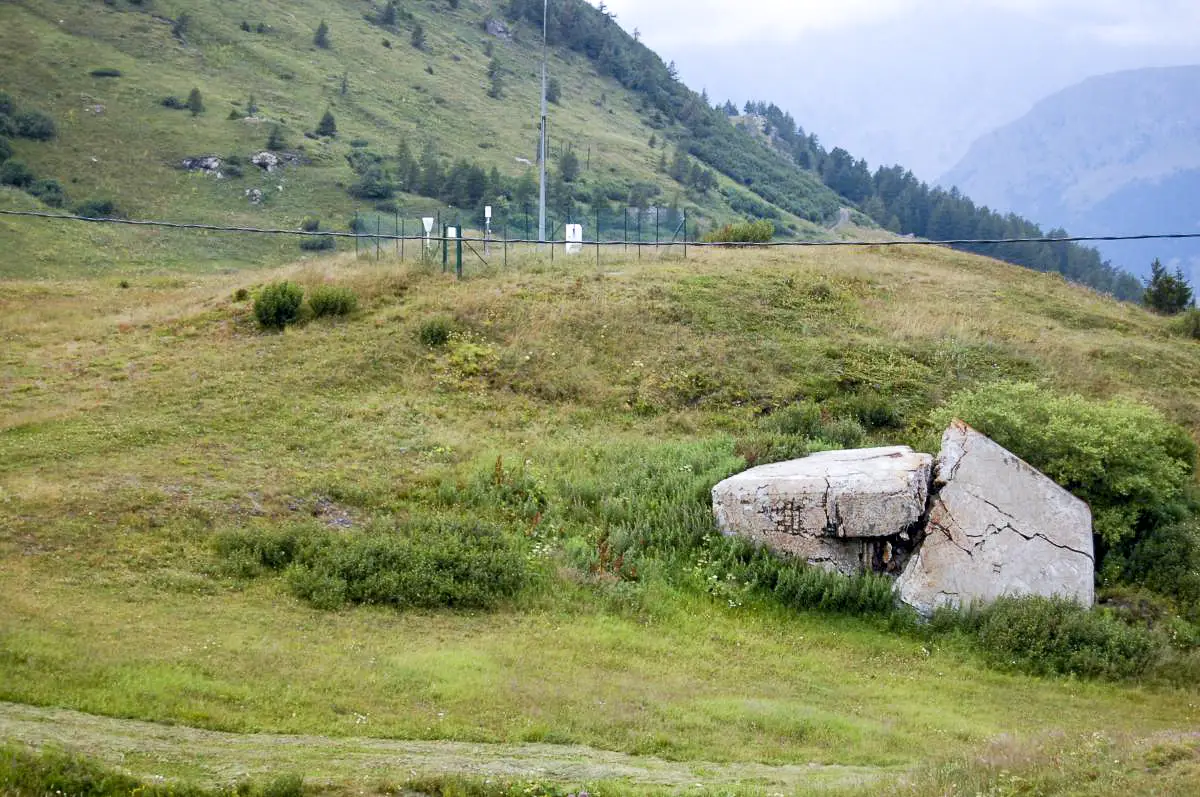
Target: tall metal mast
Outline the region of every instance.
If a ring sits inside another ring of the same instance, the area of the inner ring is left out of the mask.
[[[541,111],[539,153],[540,176],[539,185],[539,242],[546,243],[546,192],[547,130],[548,107],[547,102],[547,40],[548,0],[544,0],[543,39],[542,81],[541,94]]]

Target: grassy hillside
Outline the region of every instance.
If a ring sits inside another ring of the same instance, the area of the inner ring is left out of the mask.
[[[504,19],[500,2],[465,0],[454,9],[446,2],[401,2],[397,27],[385,28],[366,20],[380,7],[360,0],[294,0],[183,2],[164,0],[98,2],[94,0],[21,1],[0,5],[0,47],[9,55],[0,66],[0,85],[23,106],[40,108],[58,121],[59,136],[50,142],[14,140],[14,157],[25,160],[40,178],[56,178],[73,202],[110,197],[130,216],[294,228],[307,216],[319,216],[328,228],[345,230],[356,209],[371,213],[373,202],[353,199],[346,189],[358,179],[346,159],[355,150],[394,158],[403,140],[417,158],[427,144],[435,145],[445,168],[460,160],[497,170],[507,193],[531,169],[515,160],[536,158],[540,44],[531,26],[512,22],[512,38],[492,37],[482,27],[487,19]],[[565,48],[552,50],[551,73],[561,86],[561,100],[551,107],[551,172],[560,170],[559,151],[572,146],[582,163],[577,215],[594,219],[590,198],[598,189],[607,194],[608,227],[619,227],[618,214],[639,185],[653,186],[654,205],[692,210],[693,225],[735,220],[751,195],[722,176],[711,192],[690,191],[659,169],[661,157],[673,158],[662,119],[644,110],[640,97],[597,73],[589,60]],[[170,264],[178,258],[224,266],[281,260],[284,247],[294,256],[296,242],[178,238],[164,246],[162,234],[115,232],[122,244],[109,257],[114,265]],[[15,244],[4,255],[3,274],[67,274],[74,268],[93,269],[92,255],[54,227],[4,220]],[[274,125],[284,133],[285,149],[303,162],[269,174],[247,163],[240,178],[221,179],[176,168],[184,157],[206,155],[249,157],[264,148]],[[396,201],[409,224],[441,204],[436,200],[404,193]],[[200,90],[206,111],[198,116],[160,104],[169,95],[185,101],[192,87]],[[498,216],[513,216],[513,235],[524,234],[524,212],[493,187]],[[800,235],[816,235],[821,228],[777,208],[769,212]],[[337,138],[306,139],[328,109],[337,120]],[[501,97],[490,97],[489,65],[493,56],[500,67]],[[836,209],[838,197],[810,179],[805,186]],[[329,27],[329,49],[314,46],[314,32],[323,19]],[[419,24],[426,33],[422,50],[411,45],[412,29]],[[262,206],[249,203],[245,191],[258,188],[266,195]],[[4,195],[4,208],[29,202],[25,196]],[[95,71],[117,70],[121,77],[92,77]],[[478,223],[473,207],[455,210]],[[394,225],[391,211],[384,213],[385,230]],[[246,115],[251,97],[259,111]]]
[[[1194,686],[1033,678],[990,665],[964,639],[891,626],[894,620],[794,610],[729,574],[709,539],[683,545],[685,528],[704,528],[708,487],[781,442],[768,412],[808,396],[837,418],[872,396],[886,399],[889,418],[855,442],[931,442],[929,411],[962,389],[1006,377],[1040,381],[1055,391],[1137,398],[1200,430],[1200,349],[1151,315],[1029,272],[953,252],[708,253],[687,262],[527,263],[460,283],[395,261],[365,266],[343,256],[265,273],[106,280],[6,281],[0,289],[0,333],[5,341],[0,437],[0,700],[220,730],[499,743],[570,743],[681,762],[814,763],[855,767],[854,775],[786,782],[785,789],[845,788],[877,778],[909,793],[975,793],[1008,783],[1092,783],[1091,793],[1186,793],[1198,784],[1193,731],[1200,717]],[[298,564],[278,574],[243,546],[314,545],[327,534],[351,547],[375,534],[416,534],[430,522],[450,535],[498,532],[519,558],[477,561],[478,573],[521,572],[522,586],[485,609],[313,608],[345,599]],[[278,335],[260,332],[238,290],[284,276],[311,287],[331,281],[357,291],[362,307],[346,320],[317,320]],[[229,754],[211,751],[179,764],[126,761],[135,771],[227,779]],[[349,783],[321,754],[278,756],[247,739],[241,756]],[[67,733],[83,751],[116,762],[110,746]],[[659,554],[633,556],[640,543]]]

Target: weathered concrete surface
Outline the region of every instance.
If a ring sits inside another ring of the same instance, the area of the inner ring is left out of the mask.
[[[955,421],[945,433],[936,468],[936,483],[923,543],[907,564],[896,586],[900,599],[926,616],[939,606],[985,603],[1006,595],[1063,595],[1090,607],[1094,600],[1094,557],[1091,512],[1087,505],[1013,454],[960,421]]]
[[[867,569],[886,569],[892,561],[892,538],[906,539],[924,515],[930,487],[933,457],[903,447],[820,453],[798,460],[754,468],[718,484],[713,490],[714,513],[722,533],[742,535],[780,552],[803,558],[810,563],[848,574]]]

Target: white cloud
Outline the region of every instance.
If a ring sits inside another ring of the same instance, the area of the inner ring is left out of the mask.
[[[757,41],[776,42],[794,41],[815,32],[872,23],[884,22],[903,14],[913,3],[922,4],[928,0],[740,0],[608,0],[607,5],[627,30],[641,29],[651,46],[666,48],[683,46],[741,44]]]
[[[795,42],[813,34],[887,23],[919,14],[932,38],[939,36],[939,20],[968,20],[985,29],[997,13],[1027,17],[1029,24],[1048,25],[1066,35],[1117,46],[1174,45],[1193,43],[1200,37],[1200,4],[1194,0],[969,0],[749,0],[608,0],[607,5],[627,30],[641,29],[650,45],[667,50],[680,47]]]

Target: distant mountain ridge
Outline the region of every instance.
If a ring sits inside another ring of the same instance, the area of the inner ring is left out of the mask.
[[[1134,70],[1091,78],[1041,101],[1023,118],[976,141],[965,158],[939,181],[999,210],[1017,212],[1080,234],[1119,234],[1200,232],[1200,66]],[[1176,260],[1195,276],[1200,276],[1200,244],[1150,242],[1143,244],[1111,244],[1100,248],[1109,259],[1136,273],[1145,274],[1152,259]]]

